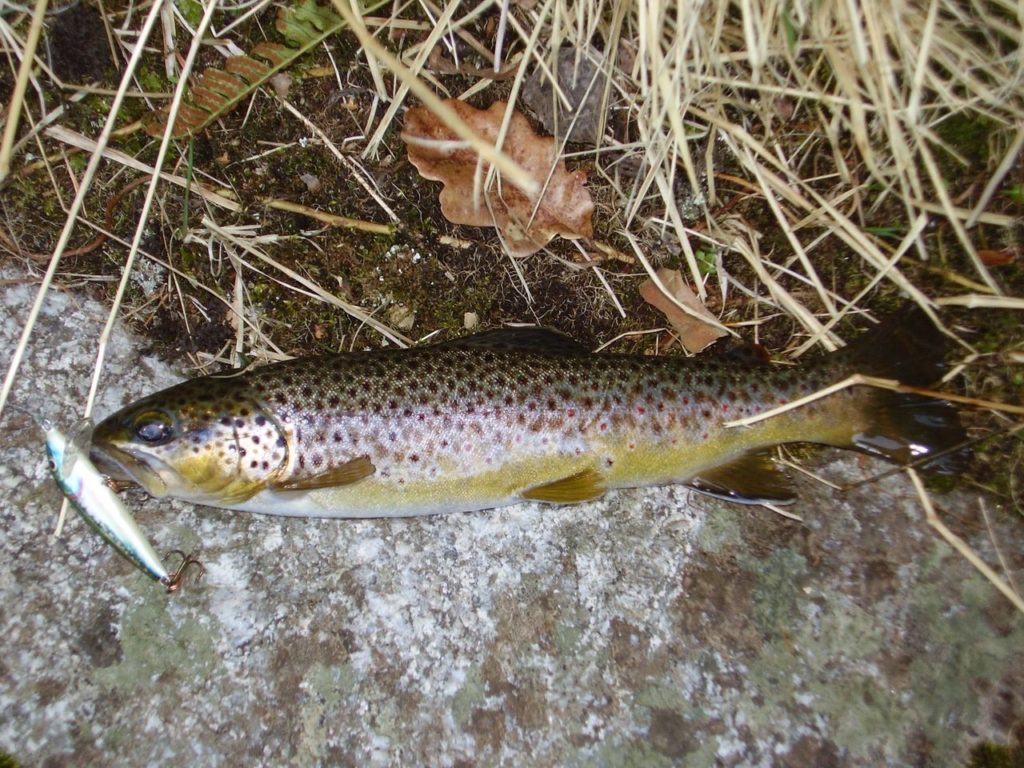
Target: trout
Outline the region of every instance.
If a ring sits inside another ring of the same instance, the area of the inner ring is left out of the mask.
[[[591,353],[565,335],[540,328],[503,329],[419,348],[324,355],[193,379],[139,400],[108,417],[95,429],[91,454],[98,467],[115,479],[135,481],[150,493],[228,509],[291,516],[340,517],[390,517],[486,509],[531,500],[562,504],[593,500],[610,489],[681,483],[708,494],[746,503],[790,503],[795,497],[790,480],[772,460],[769,448],[789,442],[808,442],[861,450],[903,463],[932,457],[933,470],[957,472],[963,456],[949,453],[964,438],[955,410],[949,403],[862,386],[849,388],[747,427],[727,428],[725,422],[761,413],[840,381],[855,371],[923,386],[939,378],[945,338],[919,311],[900,315],[846,348],[797,367],[705,356],[687,358]]]

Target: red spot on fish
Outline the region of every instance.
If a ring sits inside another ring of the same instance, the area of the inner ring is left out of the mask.
[[[645,415],[646,411],[646,409],[642,406],[638,406],[636,410],[638,415]]]
[[[571,408],[567,410],[567,415],[570,419],[571,418],[575,417],[576,413],[575,409]]]
[[[724,413],[729,411],[729,407],[730,407],[728,403],[723,403],[722,406],[722,412]]]

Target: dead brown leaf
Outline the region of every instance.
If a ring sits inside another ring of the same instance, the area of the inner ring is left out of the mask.
[[[977,252],[980,260],[986,266],[1003,266],[1011,264],[1016,260],[1016,252],[1011,247],[998,250],[980,249]]]
[[[665,315],[677,333],[681,344],[688,352],[695,353],[701,351],[726,333],[713,325],[703,321],[681,309],[661,291],[653,280],[647,280],[640,288],[641,297]],[[669,293],[679,302],[693,310],[697,314],[716,322],[715,317],[708,311],[686,283],[679,271],[662,268],[656,274]]]
[[[440,200],[444,216],[453,223],[499,228],[506,250],[513,255],[526,255],[536,252],[558,235],[571,239],[592,236],[593,202],[586,188],[586,174],[581,171],[568,172],[563,161],[557,160],[554,139],[535,134],[525,117],[517,111],[513,113],[502,150],[540,184],[542,194],[530,195],[503,178],[482,193],[479,207],[474,207],[473,191],[478,155],[455,135],[426,107],[415,107],[408,110],[401,139],[408,145],[409,159],[424,178],[443,182]],[[450,99],[445,102],[475,131],[488,142],[495,143],[507,105],[499,100],[487,110],[478,110],[459,100]]]

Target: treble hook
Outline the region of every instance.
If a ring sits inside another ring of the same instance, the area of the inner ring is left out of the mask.
[[[196,566],[198,569],[197,581],[202,578],[205,573],[205,568],[200,561],[196,558],[195,553],[187,554],[181,550],[174,549],[169,552],[164,556],[177,555],[181,557],[181,562],[176,570],[162,581],[165,586],[168,594],[174,593],[182,586],[186,573],[190,566]]]

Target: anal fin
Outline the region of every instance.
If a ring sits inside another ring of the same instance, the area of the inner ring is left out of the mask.
[[[525,499],[561,504],[576,503],[591,500],[602,496],[606,489],[603,482],[603,477],[596,471],[592,469],[586,469],[563,478],[528,489],[520,495]]]
[[[702,472],[687,483],[693,489],[702,493],[734,502],[748,504],[759,504],[770,503],[780,505],[789,504],[795,501],[796,497],[789,478],[765,451],[746,454],[735,460]]]
[[[362,456],[350,460],[339,466],[331,468],[320,473],[274,483],[270,487],[279,491],[289,491],[310,490],[351,484],[374,474],[376,469],[368,456]]]

